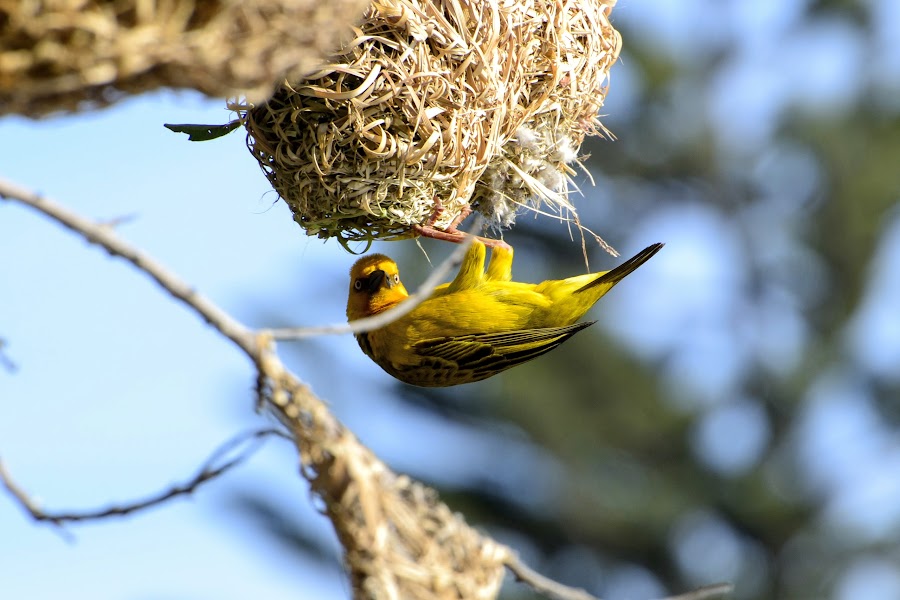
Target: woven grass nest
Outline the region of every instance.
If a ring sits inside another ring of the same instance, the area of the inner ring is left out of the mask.
[[[255,99],[267,98],[276,84],[291,74],[303,74],[316,67],[363,12],[368,0],[255,0],[248,2],[213,0],[0,0],[0,114],[16,113],[36,118],[60,111],[75,111],[104,106],[124,97],[163,87],[196,89],[214,98],[240,94]]]
[[[248,132],[248,146],[276,191],[284,199],[307,234],[347,241],[403,238],[416,234],[417,225],[447,229],[471,207],[483,213],[497,229],[511,226],[520,207],[547,210],[569,220],[576,216],[567,196],[584,135],[606,133],[596,117],[606,94],[609,69],[617,58],[622,40],[607,18],[615,0],[375,0],[367,11],[363,21],[328,64],[303,79],[285,82],[265,104],[237,106]]]

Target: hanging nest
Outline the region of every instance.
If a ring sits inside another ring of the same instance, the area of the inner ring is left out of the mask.
[[[338,491],[333,488],[333,472],[312,480],[313,489],[321,495],[341,543],[354,597],[358,599],[475,600],[494,600],[498,595],[504,576],[504,565],[509,559],[509,550],[466,524],[462,516],[453,512],[439,500],[436,492],[404,476],[394,474],[364,448],[357,447],[355,440],[330,466],[339,473],[353,473]]]
[[[129,95],[163,87],[192,88],[219,98],[241,93],[252,99],[265,99],[286,76],[302,75],[316,68],[363,13],[368,0],[256,0],[249,2],[211,0],[0,0],[0,114],[18,113],[35,118],[58,111],[72,111],[103,106]]]
[[[248,147],[307,235],[350,241],[409,237],[420,224],[446,229],[471,206],[482,212],[497,229],[512,225],[519,207],[545,208],[568,220],[576,216],[567,196],[583,136],[607,132],[596,119],[607,90],[609,69],[618,56],[621,39],[607,18],[615,0],[516,0],[485,2],[458,0],[376,0],[354,35],[320,71],[285,83],[265,105],[236,104],[248,130]]]

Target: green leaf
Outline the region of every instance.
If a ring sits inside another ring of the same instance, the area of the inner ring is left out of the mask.
[[[165,127],[174,132],[181,133],[185,133],[189,135],[189,141],[205,141],[215,139],[223,136],[229,133],[235,129],[241,124],[240,120],[235,120],[223,125],[174,124],[164,124]]]

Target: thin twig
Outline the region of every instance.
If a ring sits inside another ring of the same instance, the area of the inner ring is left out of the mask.
[[[103,227],[115,229],[122,225],[132,222],[138,219],[138,213],[129,213],[131,214],[122,215],[103,221],[99,221],[97,224]]]
[[[146,499],[99,509],[74,512],[49,512],[40,507],[36,501],[13,480],[4,463],[0,459],[0,481],[24,511],[37,521],[50,523],[60,526],[64,523],[97,520],[115,516],[123,516],[161,504],[179,496],[192,494],[203,484],[213,480],[244,461],[259,449],[261,438],[273,435],[286,436],[282,431],[275,429],[264,429],[234,436],[218,447],[210,456],[194,477],[184,483],[172,486]],[[214,465],[241,445],[256,442],[233,458],[218,466]]]
[[[466,238],[426,279],[417,290],[405,300],[394,307],[376,315],[362,318],[351,322],[318,327],[298,327],[273,329],[266,331],[275,340],[293,340],[322,335],[333,335],[351,333],[356,334],[370,331],[383,327],[409,313],[430,296],[436,287],[441,284],[448,274],[461,263],[466,252],[476,237],[471,233],[481,228],[482,218],[478,213]]]
[[[527,584],[538,593],[554,600],[601,600],[582,589],[569,587],[546,577],[535,571],[521,561],[517,555],[511,554],[505,564],[517,579]]]
[[[660,600],[708,600],[726,597],[732,593],[734,588],[732,584],[720,583],[706,586],[675,596],[668,597]]]
[[[95,223],[83,218],[48,198],[34,193],[0,178],[0,198],[19,201],[42,212],[64,226],[81,235],[89,242],[103,247],[111,254],[124,258],[146,273],[173,296],[186,304],[201,316],[204,320],[238,345],[255,361],[258,354],[256,336],[247,328],[150,257],[120,239],[108,223]],[[350,324],[341,324],[319,327],[282,328],[259,332],[277,340],[296,339],[313,336],[363,332],[377,329],[410,312],[430,295],[452,269],[458,266],[474,238],[471,234],[444,262],[435,269],[415,293],[408,300],[393,308],[377,315],[357,320]],[[476,231],[482,224],[482,217],[478,214],[470,231]]]
[[[525,583],[538,593],[553,600],[601,600],[582,589],[567,586],[541,575],[523,563],[515,553],[511,553],[505,564],[518,581]],[[709,600],[725,597],[733,591],[733,585],[721,583],[705,586],[679,595],[666,597],[658,600]]]
[[[189,284],[176,276],[150,257],[119,238],[112,227],[103,223],[95,223],[80,216],[52,200],[0,178],[0,198],[18,201],[39,211],[83,237],[90,243],[101,246],[109,253],[123,258],[148,275],[173,296],[187,305],[207,322],[240,347],[255,361],[259,351],[253,332],[208,299],[194,290]]]
[[[14,361],[5,353],[4,349],[7,344],[6,340],[0,339],[0,366],[1,366],[11,373],[15,373],[18,369],[18,367]]]

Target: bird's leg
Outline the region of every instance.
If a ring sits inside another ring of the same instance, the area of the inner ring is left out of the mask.
[[[472,213],[472,208],[467,204],[445,229],[437,229],[434,224],[445,210],[439,199],[435,197],[434,202],[435,207],[430,217],[426,220],[425,224],[413,226],[413,231],[420,236],[457,243],[462,243],[466,238],[468,234],[457,229],[458,225]],[[474,236],[487,246],[493,248],[510,248],[504,241],[480,236]]]
[[[452,231],[458,231],[457,226],[469,216],[471,215],[472,209],[470,205],[466,203],[463,207],[459,214],[455,217],[447,228],[447,230]]]
[[[505,247],[499,246],[492,248],[490,261],[484,278],[491,281],[512,281],[513,248],[506,244]]]

